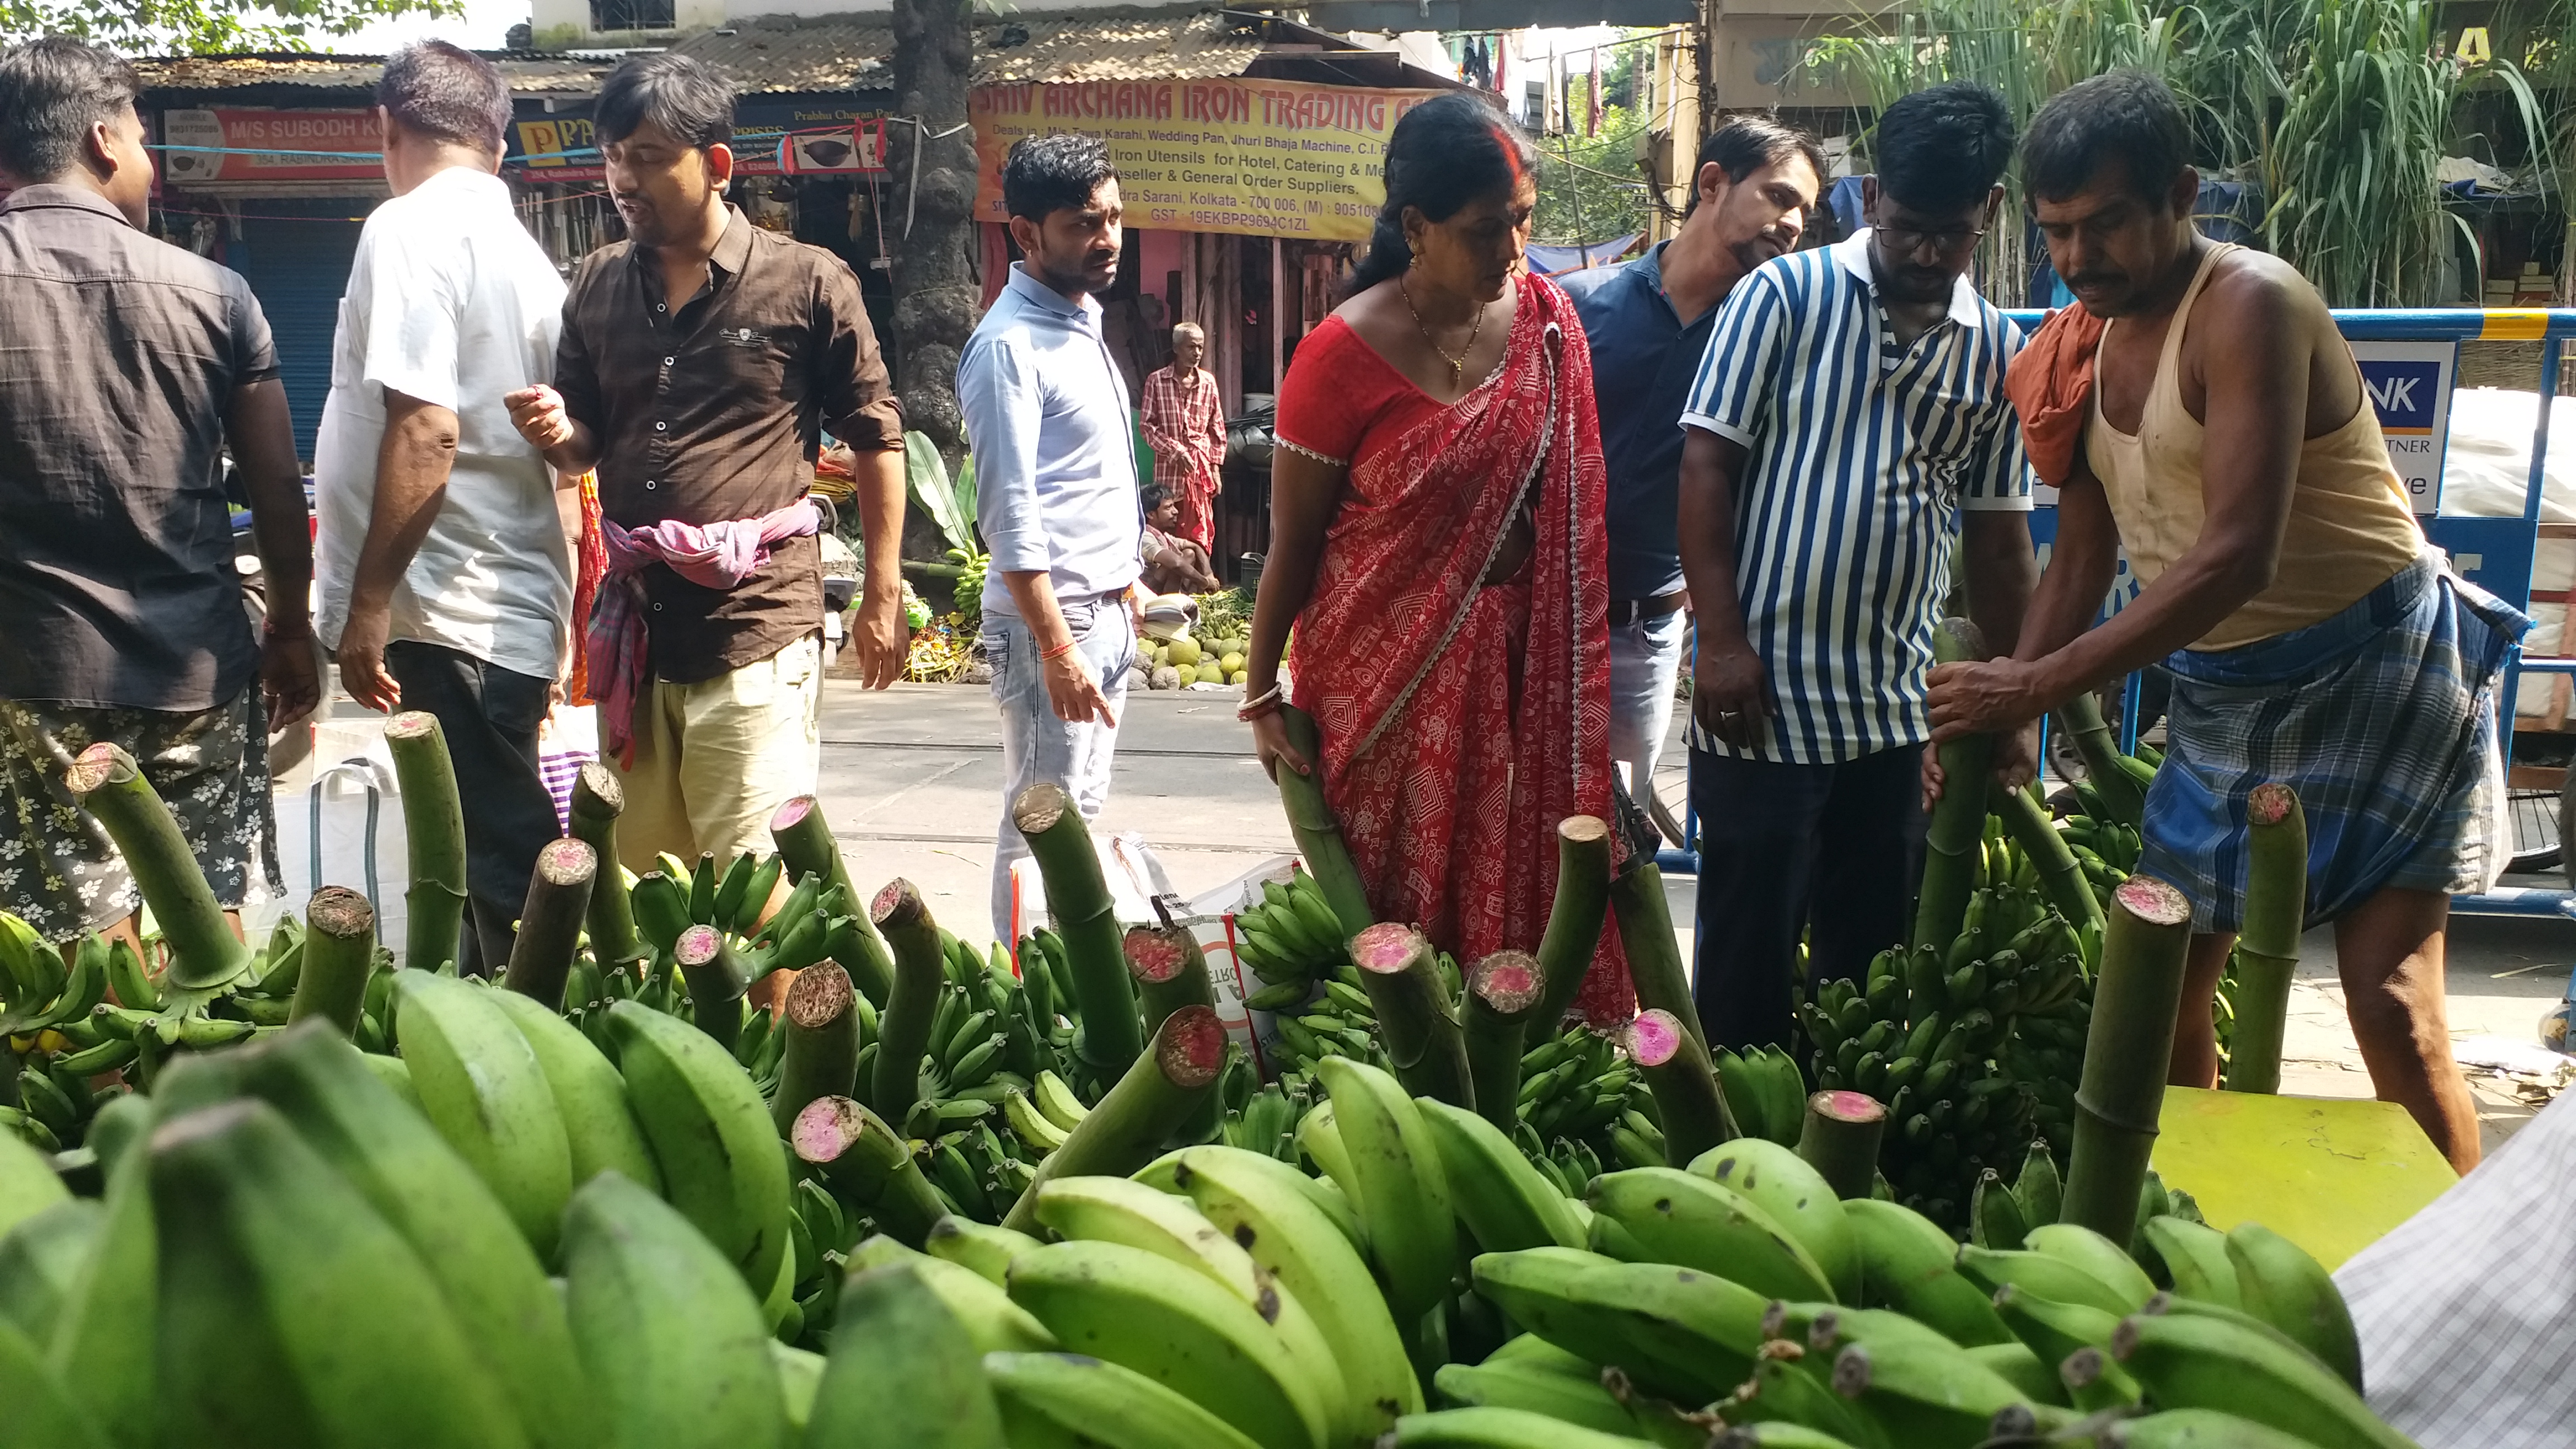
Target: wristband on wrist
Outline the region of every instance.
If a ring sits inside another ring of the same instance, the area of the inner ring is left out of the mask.
[[[1278,712],[1285,704],[1282,687],[1275,682],[1269,689],[1247,701],[1237,712],[1238,721],[1248,723]]]
[[[1075,650],[1078,646],[1078,641],[1069,639],[1065,643],[1042,651],[1039,657],[1042,663],[1051,662]]]

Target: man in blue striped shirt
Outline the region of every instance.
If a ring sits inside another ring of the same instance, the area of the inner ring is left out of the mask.
[[[1969,610],[1998,650],[2015,640],[2035,569],[2027,524],[2030,478],[2002,380],[2020,334],[1965,278],[1978,242],[1997,217],[2014,136],[2002,98],[1983,84],[1956,81],[1902,98],[1882,115],[1876,134],[1877,173],[1862,184],[1868,226],[1840,244],[1783,256],[1756,269],[1726,300],[1685,410],[1679,517],[1683,569],[1699,614],[1692,729],[1692,789],[1701,831],[1695,1000],[1712,1044],[1785,1043],[1791,1030],[1791,980],[1802,927],[1809,931],[1811,981],[1860,975],[1875,952],[1903,941],[1922,848],[1921,747],[1932,734],[1925,704],[1932,635],[1962,536]],[[2027,779],[2032,733],[2020,733],[2001,750],[2004,773]]]

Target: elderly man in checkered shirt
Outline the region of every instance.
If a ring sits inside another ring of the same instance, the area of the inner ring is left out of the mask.
[[[1206,347],[1204,332],[1197,324],[1184,322],[1172,329],[1173,364],[1148,376],[1143,386],[1142,417],[1147,439],[1155,454],[1154,481],[1167,489],[1179,505],[1178,535],[1193,542],[1214,558],[1213,511],[1226,444],[1224,412],[1214,377],[1200,366]]]

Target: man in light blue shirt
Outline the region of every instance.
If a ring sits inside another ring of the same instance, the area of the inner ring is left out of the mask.
[[[1064,788],[1086,817],[1097,817],[1108,793],[1117,719],[1136,652],[1135,610],[1142,528],[1128,394],[1103,336],[1101,307],[1092,295],[1115,279],[1123,239],[1120,189],[1104,143],[1093,137],[1063,134],[1022,139],[1005,159],[1002,180],[1011,233],[1025,256],[961,353],[956,386],[975,456],[978,522],[990,555],[983,595],[983,645],[1002,722],[1006,782],[992,878],[992,914],[997,940],[1013,940],[1013,865],[1030,853],[1010,816],[1011,801],[1033,784],[1052,783]]]

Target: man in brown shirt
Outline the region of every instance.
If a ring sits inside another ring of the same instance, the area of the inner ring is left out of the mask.
[[[631,237],[587,256],[570,284],[553,386],[524,389],[507,399],[519,431],[563,472],[597,470],[612,573],[590,626],[590,655],[605,752],[627,790],[618,843],[629,868],[646,869],[655,852],[732,854],[768,848],[767,822],[778,804],[814,790],[819,757],[821,589],[815,514],[806,499],[822,427],[852,448],[869,569],[853,642],[867,687],[884,688],[900,673],[905,649],[897,560],[903,508],[902,419],[852,271],[835,255],[758,229],[723,197],[733,172],[731,88],[711,69],[687,57],[659,54],[626,61],[605,82],[595,110],[609,188]]]
[[[61,792],[64,767],[92,742],[113,742],[132,754],[170,809],[221,905],[244,902],[254,847],[268,831],[267,737],[313,709],[319,689],[306,605],[312,562],[300,474],[270,328],[241,276],[147,234],[153,166],[135,104],[136,75],[119,57],[71,40],[47,38],[0,50],[0,189],[0,306],[0,903],[53,942],[124,925],[139,905],[134,880],[101,826]],[[264,625],[255,641],[238,573],[220,456],[228,444],[246,488],[269,595]],[[270,848],[269,886],[282,890]]]

